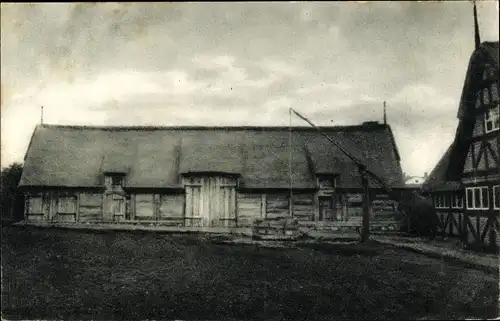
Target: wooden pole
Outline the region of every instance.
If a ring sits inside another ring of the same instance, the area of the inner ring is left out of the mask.
[[[289,216],[293,218],[293,193],[292,172],[292,110],[290,107],[289,112],[289,169],[288,167],[289,173]]]
[[[365,242],[369,240],[370,232],[369,227],[370,229],[370,224],[369,201],[370,203],[369,197],[368,178],[366,173],[363,168],[358,168],[361,176],[363,191],[363,206],[362,227],[361,242]]]

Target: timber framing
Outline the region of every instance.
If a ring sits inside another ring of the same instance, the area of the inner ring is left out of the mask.
[[[472,54],[465,80],[458,113],[459,121],[455,139],[429,176],[428,180],[424,183],[423,190],[432,195],[443,233],[451,236],[458,237],[467,247],[498,252],[500,248],[500,210],[495,204],[495,200],[499,198],[497,185],[500,180],[500,172],[499,85],[499,42],[483,42]],[[457,197],[463,198],[463,207],[452,206],[452,200]]]

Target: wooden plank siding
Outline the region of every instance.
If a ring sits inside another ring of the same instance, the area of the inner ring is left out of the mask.
[[[44,203],[47,197],[44,197],[44,193],[27,193],[25,199],[25,216],[28,221],[42,221],[47,220],[49,214],[45,212],[46,207]]]
[[[135,219],[140,220],[153,220],[155,212],[154,199],[154,194],[147,194],[139,193],[135,195]]]
[[[184,177],[183,181],[186,191],[186,213],[185,218],[186,222],[186,226],[232,227],[237,225],[236,208],[237,208],[236,191],[236,178],[223,176],[195,176],[193,177]]]
[[[158,213],[158,219],[161,221],[168,221],[175,225],[184,226],[184,214],[185,198],[183,194],[163,194],[159,195],[160,199]]]
[[[266,195],[266,218],[274,219],[288,217],[290,216],[289,209],[289,195],[286,191],[282,193],[271,193]]]
[[[64,222],[77,222],[77,201],[78,195],[73,191],[56,192],[52,195],[55,197],[55,212],[56,214],[54,218],[55,221]]]
[[[83,192],[78,196],[80,197],[79,206],[79,221],[83,222],[88,221],[93,221],[98,220],[102,218],[102,211],[103,197],[102,193],[91,193]]]
[[[236,182],[232,177],[208,176],[188,181],[185,190],[134,190],[129,193],[79,189],[63,191],[55,190],[39,193],[27,194],[27,215],[30,220],[41,220],[59,222],[110,222],[127,224],[132,222],[143,223],[156,222],[175,226],[198,227],[252,227],[256,219],[268,219],[272,221],[282,218],[295,218],[301,222],[317,223],[319,205],[317,191],[295,191],[292,195],[292,215],[290,215],[289,191],[240,190],[236,190]],[[341,193],[333,196],[340,199],[345,198],[345,193]],[[360,221],[360,217],[350,218],[349,223]],[[343,207],[347,210],[347,204],[344,200]],[[347,215],[341,218],[347,220]]]
[[[315,214],[315,203],[314,199],[315,195],[311,193],[302,193],[298,194],[292,194],[293,206],[293,216],[297,218],[300,221],[307,221],[314,220]]]
[[[255,219],[265,217],[265,210],[263,210],[263,199],[265,196],[265,194],[257,193],[250,193],[239,192],[237,195],[237,216],[238,226],[244,227],[248,226],[252,226]]]

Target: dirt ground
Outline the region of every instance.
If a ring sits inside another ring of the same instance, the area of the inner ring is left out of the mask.
[[[177,236],[165,234],[118,232],[91,232],[64,230],[11,227],[2,229],[2,319],[90,319],[94,320],[181,319],[264,319],[268,320],[301,319],[327,320],[394,319],[449,319],[471,317],[492,317],[498,315],[498,276],[479,271],[378,244],[304,244],[291,248],[267,248],[256,245],[237,245],[219,244],[194,236]]]

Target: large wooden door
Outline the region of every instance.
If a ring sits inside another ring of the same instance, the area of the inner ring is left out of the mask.
[[[125,198],[121,195],[113,195],[112,202],[112,206],[113,220],[117,221],[122,220],[125,218]]]
[[[186,213],[185,222],[186,226],[223,227],[236,226],[236,179],[231,177],[217,176],[196,176],[184,178],[184,182],[186,190]]]

